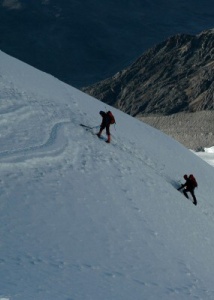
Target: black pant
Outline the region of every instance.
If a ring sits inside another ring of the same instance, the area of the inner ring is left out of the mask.
[[[109,135],[110,135],[110,124],[102,124],[100,128],[100,131],[104,131],[102,130],[106,129],[106,134]]]
[[[197,204],[197,200],[194,193],[194,189],[184,189],[183,191],[183,195],[184,194],[186,198],[189,198],[187,192],[190,192],[191,196],[192,194],[193,202],[196,206]]]

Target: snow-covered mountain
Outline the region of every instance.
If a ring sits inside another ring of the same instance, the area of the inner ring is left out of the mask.
[[[109,300],[204,299],[214,299],[213,279],[214,257],[214,205],[213,201],[214,187],[213,183],[214,169],[200,158],[177,142],[155,129],[113,108],[111,109],[116,117],[117,125],[112,127],[112,144],[107,144],[79,125],[81,123],[94,127],[100,124],[99,110],[110,109],[101,102],[63,83],[56,79],[0,52],[0,160],[1,166],[0,185],[0,299],[19,300],[72,300]],[[193,173],[200,184],[196,192],[199,204],[195,206],[175,189],[185,173]]]

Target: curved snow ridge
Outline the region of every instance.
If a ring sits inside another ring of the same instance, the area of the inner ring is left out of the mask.
[[[0,115],[3,115],[16,112],[17,111],[18,111],[24,107],[26,105],[16,104],[18,105],[13,105],[6,107],[2,107],[4,108],[0,109]]]
[[[7,132],[11,131],[12,132],[14,131],[14,127],[17,127],[17,122],[22,123],[20,122],[25,122],[26,124],[26,120],[30,120],[35,114],[36,113],[32,110],[30,110],[25,106],[20,106],[16,108],[11,108],[10,110],[4,111],[2,114],[0,110],[0,114],[1,118],[0,120],[0,124],[1,126],[6,124],[8,128],[7,127]],[[19,111],[18,114],[14,113],[18,111]],[[2,129],[3,128],[0,128],[0,132]]]
[[[23,162],[30,159],[38,158],[51,157],[55,157],[63,153],[65,148],[68,144],[68,142],[64,134],[63,133],[63,128],[66,124],[70,124],[70,122],[68,121],[65,121],[61,122],[55,123],[50,132],[49,137],[45,143],[40,145],[36,145],[21,149],[8,150],[1,152],[0,153],[0,160],[2,163],[5,162],[14,163]]]

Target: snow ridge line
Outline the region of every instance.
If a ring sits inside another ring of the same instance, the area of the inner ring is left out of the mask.
[[[50,133],[49,137],[45,143],[40,145],[31,146],[26,148],[20,149],[8,150],[1,152],[0,153],[0,161],[3,162],[8,162],[12,163],[17,162],[21,162],[34,158],[50,156],[53,157],[58,155],[62,153],[64,150],[67,144],[67,142],[64,135],[63,134],[59,134],[59,132],[63,127],[65,125],[71,123],[68,121],[65,121],[61,122],[55,123],[50,132]],[[56,145],[61,145],[57,147]]]
[[[24,107],[26,106],[23,105],[14,105],[9,107],[1,109],[0,110],[0,115],[4,115],[6,114],[13,113],[23,108]]]

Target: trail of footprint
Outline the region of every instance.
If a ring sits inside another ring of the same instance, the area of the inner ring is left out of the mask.
[[[119,141],[114,142],[114,146],[115,146],[121,151],[130,154],[130,157],[134,157],[137,158],[139,163],[148,167],[152,170],[159,176],[163,176],[165,167],[163,164],[160,169],[158,166],[161,166],[158,164],[157,166],[157,163],[149,158],[145,153],[141,152],[133,146],[132,145],[132,144],[125,143],[119,139],[117,140]]]

